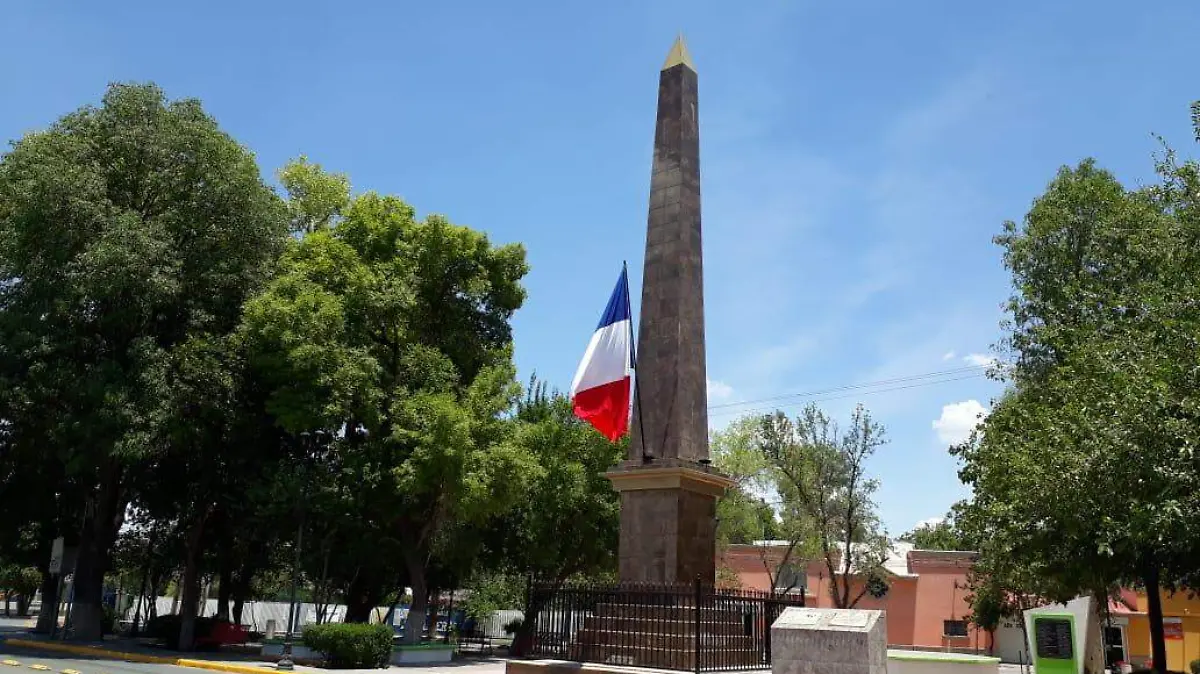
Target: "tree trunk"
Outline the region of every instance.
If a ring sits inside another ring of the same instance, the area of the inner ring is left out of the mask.
[[[131,636],[136,638],[143,623],[143,605],[146,600],[147,590],[152,570],[152,555],[149,543],[146,552],[145,561],[142,570],[142,576],[136,602],[137,602],[134,619],[131,628]],[[153,603],[155,598],[148,600]]]
[[[527,582],[526,605],[523,618],[517,632],[514,636],[513,647],[513,655],[517,657],[526,657],[532,652],[535,630],[540,612],[542,611],[552,595],[557,593],[562,584],[561,580],[555,583],[552,593],[535,593],[532,589],[532,577],[528,577]]]
[[[347,595],[347,609],[344,623],[369,623],[371,611],[380,600],[380,589],[374,579],[368,578],[368,574],[360,573],[355,577],[350,586]]]
[[[243,617],[245,602],[248,591],[248,582],[244,581],[240,573],[239,576],[233,588],[231,588],[232,606],[232,622],[236,625],[241,625]]]
[[[29,617],[29,612],[30,602],[32,598],[29,594],[19,594],[17,600],[17,609],[19,617]]]
[[[430,606],[427,612],[429,619],[429,638],[431,642],[437,641],[437,626],[440,610],[440,590],[434,589],[429,592],[430,602]]]
[[[216,618],[219,620],[229,620],[229,606],[232,593],[232,570],[229,563],[223,560],[221,563],[221,568],[219,572],[217,605],[216,610]]]
[[[59,601],[58,591],[59,587],[58,576],[51,574],[47,571],[43,571],[41,588],[42,602],[34,632],[45,634],[51,634],[57,628],[57,608]]]
[[[233,623],[238,625],[242,624],[245,602],[248,597],[255,569],[251,561],[245,561],[237,572],[231,588],[231,594],[233,603],[232,612]]]
[[[1023,601],[1018,604],[1017,619],[1020,625],[1022,636],[1022,647],[1023,651],[1022,658],[1022,668],[1024,672],[1028,673],[1032,664],[1032,653],[1029,644],[1030,643],[1028,629],[1025,618],[1025,613],[1028,609]]]
[[[4,611],[5,617],[11,617],[11,591],[5,590],[4,604],[5,602]]]
[[[423,562],[423,554],[409,546],[404,552],[404,556],[412,592],[412,601],[406,621],[401,643],[411,645],[420,643],[425,620],[428,600],[428,591],[425,566]]]
[[[101,468],[99,488],[90,519],[84,521],[73,579],[73,604],[70,616],[71,639],[81,641],[99,641],[102,637],[104,575],[108,567],[111,550],[124,519],[126,505],[120,488],[122,472],[121,466],[114,460],[110,460]]]
[[[328,575],[329,562],[332,550],[331,546],[326,546],[322,567],[321,577],[314,587],[314,602],[317,620],[317,624],[323,624],[327,622],[329,608],[331,599],[333,594],[329,584]]]
[[[1143,578],[1148,601],[1148,616],[1151,640],[1152,660],[1153,670],[1161,674],[1167,671],[1165,636],[1163,622],[1160,582],[1160,570],[1155,561],[1149,560],[1144,563]]]
[[[195,640],[195,628],[200,590],[199,567],[200,551],[207,514],[201,514],[191,528],[187,536],[185,566],[182,579],[182,605],[178,646],[180,650],[189,651],[193,649]]]

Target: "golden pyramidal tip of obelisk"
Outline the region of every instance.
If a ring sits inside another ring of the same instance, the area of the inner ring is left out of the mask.
[[[696,70],[686,46],[681,32],[677,37],[669,53],[662,69],[664,71],[677,65],[682,64],[694,71]]]

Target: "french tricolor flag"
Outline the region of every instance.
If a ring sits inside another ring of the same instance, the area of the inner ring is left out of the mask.
[[[575,415],[593,426],[613,442],[627,432],[629,424],[632,360],[631,319],[627,272],[623,269],[596,331],[593,335],[572,384],[571,393]]]

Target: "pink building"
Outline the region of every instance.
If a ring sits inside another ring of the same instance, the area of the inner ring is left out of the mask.
[[[896,542],[885,564],[888,588],[884,595],[878,599],[867,592],[855,608],[887,610],[888,640],[891,647],[979,652],[990,649],[989,635],[968,623],[966,618],[969,614],[967,579],[975,554],[970,552],[917,550],[908,543]],[[729,569],[745,589],[769,590],[772,575],[778,576],[777,590],[795,581],[805,588],[807,606],[833,608],[829,575],[823,561],[781,565],[787,543],[765,541],[752,545],[732,545],[718,554],[718,565]],[[852,577],[853,595],[861,588],[860,580]],[[796,575],[802,568],[805,573],[802,579]]]

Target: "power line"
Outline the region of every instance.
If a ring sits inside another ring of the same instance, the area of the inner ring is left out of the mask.
[[[785,394],[764,398],[712,405],[708,407],[709,411],[786,400],[794,398],[803,398],[888,385],[933,379],[941,379],[949,376],[967,373],[983,374],[989,366],[985,365],[975,365],[924,373],[841,386],[805,392]],[[929,383],[939,383],[937,380]]]
[[[962,373],[986,370],[987,365],[972,365],[944,370],[861,383],[834,387],[827,389],[799,393],[783,394],[777,396],[708,406],[710,410],[740,406],[780,400],[796,397],[807,397],[863,388],[869,388],[881,385],[905,382]]]
[[[951,382],[978,379],[984,376],[983,371],[961,376],[919,382],[870,390],[857,390],[840,395],[821,397],[811,397],[822,395],[821,391],[808,394],[794,394],[795,400],[789,403],[783,403],[783,407],[800,402],[821,402],[848,398],[857,396],[891,392]],[[747,414],[755,412],[770,411],[778,407],[772,406],[743,409],[719,410],[710,414],[710,416],[721,416],[735,414]],[[844,387],[848,389],[854,387]]]

